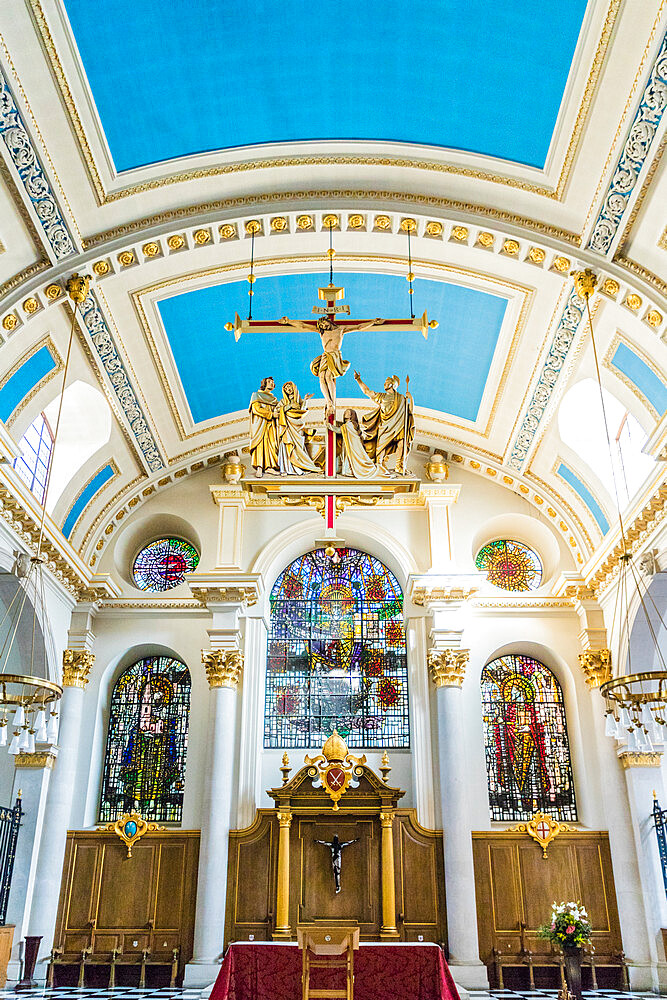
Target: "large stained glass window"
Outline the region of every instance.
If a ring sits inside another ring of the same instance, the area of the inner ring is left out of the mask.
[[[526,820],[539,810],[561,821],[577,820],[577,812],[562,691],[558,682],[550,670],[540,662],[526,655],[510,654],[494,660],[483,669],[481,677],[485,748],[491,815],[492,820]]]
[[[265,718],[265,747],[319,747],[336,727],[351,748],[409,747],[408,689],[405,634],[403,618],[403,595],[395,576],[376,558],[355,549],[341,548],[330,559],[321,548],[299,557],[280,574],[270,594],[271,622],[268,645]]]
[[[477,568],[487,573],[488,581],[499,588],[508,591],[526,591],[536,589],[540,585],[542,577],[542,567],[538,556],[533,550],[521,542],[503,539],[494,541],[484,546],[479,552],[475,561]]]
[[[195,571],[199,561],[197,550],[189,543],[181,539],[172,537],[158,539],[145,546],[136,556],[133,567],[133,579],[138,589],[156,592],[162,592],[170,589],[183,582],[186,574]]]
[[[112,695],[100,808],[100,821],[113,821],[125,812],[136,810],[145,820],[180,822],[182,813],[190,699],[190,673],[182,662],[166,656],[154,656],[139,660],[124,671],[115,684]]]

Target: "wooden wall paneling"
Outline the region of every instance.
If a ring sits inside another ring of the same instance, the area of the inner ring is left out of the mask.
[[[270,940],[275,896],[275,872],[277,861],[277,832],[274,828],[274,810],[260,810],[252,826],[244,830],[230,831],[229,843],[227,894],[225,929],[225,947],[232,940],[248,940],[249,935],[253,935],[255,940]]]
[[[380,854],[378,837],[375,828],[377,822],[372,818],[356,820],[352,817],[344,816],[339,819],[326,815],[298,819],[295,832],[298,839],[296,855],[291,861],[291,882],[300,889],[295,917],[300,922],[358,920],[362,936],[379,936],[379,912]],[[358,841],[343,849],[341,861],[341,893],[335,892],[330,849],[316,841],[331,841],[335,834],[342,841]]]
[[[442,835],[440,831],[430,831],[419,826],[412,811],[399,812],[397,817],[395,854],[397,881],[397,904],[403,939],[416,941],[421,934],[423,940],[437,942],[444,941],[446,937],[444,882],[444,863]]]
[[[134,929],[149,928],[153,913],[152,902],[154,898],[157,844],[143,840],[132,847],[132,857],[128,859],[126,846],[116,838],[116,843],[105,844],[97,922],[98,930]]]

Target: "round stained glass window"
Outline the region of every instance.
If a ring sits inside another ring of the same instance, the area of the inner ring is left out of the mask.
[[[512,540],[496,540],[482,547],[475,560],[476,567],[480,570],[486,572],[488,581],[500,589],[517,592],[533,590],[540,586],[542,578],[542,566],[539,558],[535,552],[523,543]]]
[[[195,571],[199,561],[199,554],[191,544],[179,538],[160,538],[147,545],[138,553],[133,566],[133,580],[138,589],[155,592],[161,592],[169,590],[183,582],[185,574]]]

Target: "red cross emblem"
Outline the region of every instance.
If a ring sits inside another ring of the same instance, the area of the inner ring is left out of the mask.
[[[335,766],[328,769],[325,780],[328,787],[331,791],[336,791],[343,790],[345,782],[345,772],[339,766]]]
[[[544,821],[540,821],[536,826],[536,831],[541,840],[545,840],[548,838],[551,831],[550,826]]]

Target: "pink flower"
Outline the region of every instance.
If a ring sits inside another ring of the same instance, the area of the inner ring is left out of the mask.
[[[555,922],[552,922],[551,927],[552,932],[554,929],[555,931]]]
[[[568,925],[566,928],[566,934],[573,934],[576,928],[572,925]]]

